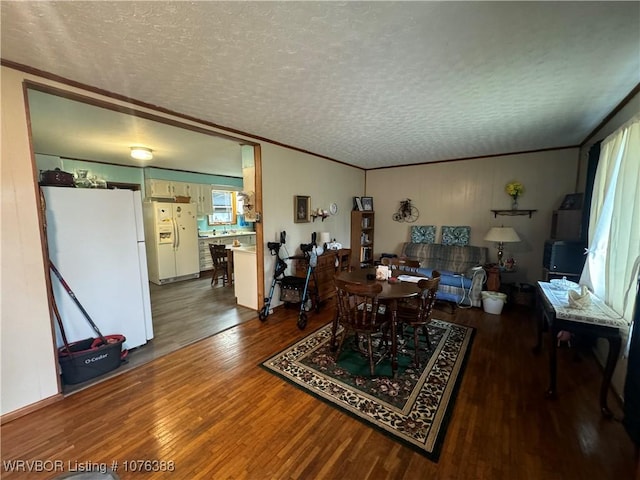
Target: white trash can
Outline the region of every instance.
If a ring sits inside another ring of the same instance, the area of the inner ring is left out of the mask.
[[[482,291],[481,293],[484,312],[499,315],[501,314],[504,304],[506,301],[507,295],[503,293],[491,291]]]

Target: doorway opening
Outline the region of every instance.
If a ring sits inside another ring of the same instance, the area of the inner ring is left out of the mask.
[[[147,169],[161,170],[168,175],[181,175],[192,180],[199,175],[217,175],[216,184],[224,183],[225,179],[242,178],[242,150],[248,145],[256,147],[255,169],[260,169],[259,146],[246,141],[144,112],[140,112],[103,101],[43,85],[27,82],[32,148],[37,161],[44,158],[44,168],[56,166],[77,168],[80,163],[94,166],[93,170],[105,179],[107,188],[138,190],[146,198],[145,175]],[[118,374],[207,337],[218,333],[257,316],[257,311],[237,305],[232,287],[211,287],[209,272],[201,273],[200,278],[161,285],[148,284],[153,322],[153,337],[145,344],[131,350],[127,363],[112,372]],[[134,164],[132,159],[113,150],[113,146],[155,142],[163,147],[156,148],[155,164]],[[183,147],[199,144],[209,155],[203,158],[202,149],[197,164],[188,162],[190,157]],[[108,374],[81,384],[63,386],[62,393],[72,393],[108,378]],[[224,158],[236,158],[236,165],[223,162],[214,156],[217,149]],[[138,137],[122,138],[133,132],[145,132],[150,140],[142,140]],[[262,249],[258,246],[256,257],[258,272],[262,272]],[[256,244],[261,245],[261,225],[256,225]],[[251,190],[259,192],[261,185],[253,185]],[[81,138],[81,142],[71,141],[72,137]],[[259,291],[263,290],[261,283],[256,281]],[[222,169],[219,176],[215,173],[218,168]],[[110,172],[118,172],[110,178]]]

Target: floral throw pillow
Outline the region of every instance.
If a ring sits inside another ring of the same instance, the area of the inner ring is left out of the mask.
[[[426,226],[411,226],[411,243],[420,243],[431,244],[435,243],[436,226],[430,225]]]
[[[464,246],[469,245],[470,233],[470,226],[442,226],[442,245],[451,245]]]

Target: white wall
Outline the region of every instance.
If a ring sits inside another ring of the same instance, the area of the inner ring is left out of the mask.
[[[481,238],[491,225],[513,225],[525,241],[507,248],[507,254],[513,253],[522,269],[517,273],[530,281],[540,277],[543,241],[548,237],[552,210],[557,207],[565,194],[575,190],[578,151],[569,149],[547,152],[372,171],[366,175],[367,195],[373,196],[376,213],[376,253],[396,250],[401,242],[408,240],[408,226],[391,221],[391,216],[401,198],[410,197],[422,212],[417,224],[468,225],[472,226],[472,244],[487,245]],[[11,412],[58,394],[51,322],[46,295],[45,272],[37,215],[38,207],[22,86],[23,80],[28,79],[121,105],[127,104],[2,66],[0,118],[2,135],[1,156],[2,213],[0,237],[2,242],[0,254],[2,303],[0,337],[1,415]],[[361,170],[267,143],[262,146],[263,212],[264,241],[276,241],[281,230],[287,231],[287,248],[292,255],[300,243],[308,243],[312,232],[329,231],[340,243],[349,244],[351,197],[365,194],[365,174]],[[293,219],[293,195],[310,195],[313,208],[327,208],[332,201],[338,203],[339,215],[307,224],[294,224]],[[504,184],[513,179],[522,180],[527,190],[520,202],[521,208],[539,209],[532,217],[492,217],[489,209],[509,208],[509,199],[503,192]],[[267,293],[273,272],[273,260],[265,248],[265,289]],[[195,122],[175,119],[182,122],[208,128]],[[139,110],[161,113],[135,106]]]
[[[29,140],[22,82],[27,79],[120,105],[125,103],[2,66],[1,128],[2,138],[2,206],[1,233],[2,311],[0,339],[2,349],[0,353],[1,373],[1,415],[6,414],[46,399],[58,393],[55,350],[46,291],[44,261],[37,215],[38,210],[35,177]],[[292,255],[300,242],[308,242],[312,231],[330,231],[341,241],[348,243],[351,196],[364,194],[364,171],[270,144],[262,144],[263,180],[263,210],[265,241],[273,241],[280,230],[285,229],[288,234],[288,246]],[[329,203],[336,201],[340,206],[339,214],[324,221],[306,224],[293,224],[293,198],[294,194],[311,195],[313,208],[328,208]],[[203,125],[136,106],[134,108],[211,130],[216,130]],[[267,289],[272,276],[272,259],[265,248],[265,274]]]
[[[286,247],[290,255],[295,254],[301,243],[310,243],[312,232],[330,232],[331,236],[348,248],[350,240],[350,222],[353,196],[360,196],[364,194],[364,174],[362,170],[331,161],[323,161],[313,156],[282,148],[269,144],[262,145],[264,228],[264,241],[279,241],[279,233],[284,230],[287,234]],[[311,197],[311,208],[328,210],[330,203],[335,202],[338,206],[338,214],[321,221],[319,218],[309,223],[294,223],[294,195],[305,195]],[[265,286],[269,286],[273,277],[274,257],[269,257],[267,250],[265,258]],[[281,304],[277,295],[273,299],[272,306]]]
[[[34,172],[29,144],[21,74],[2,67],[1,98],[1,167],[2,203],[0,260],[1,268],[1,363],[1,413],[6,413],[58,394],[58,387],[55,364],[56,360],[46,289],[44,265],[40,232],[37,214],[37,196],[34,180]]]
[[[502,281],[532,283],[541,278],[544,240],[549,239],[552,211],[558,208],[565,194],[573,192],[577,172],[578,156],[577,148],[550,151],[384,169],[366,172],[366,194],[373,197],[376,216],[375,246],[377,255],[381,253],[399,253],[402,242],[410,241],[410,224],[394,222],[392,217],[402,199],[409,197],[420,212],[419,218],[413,225],[437,225],[436,241],[440,242],[442,225],[466,225],[471,227],[471,245],[490,247],[490,259],[497,261],[495,245],[482,240],[491,226],[513,226],[523,242],[505,244],[505,258],[513,254],[519,271],[509,274]],[[525,186],[525,192],[519,199],[519,209],[536,209],[532,216],[493,216],[491,209],[511,209],[511,200],[504,190],[505,185],[512,180],[519,180]]]

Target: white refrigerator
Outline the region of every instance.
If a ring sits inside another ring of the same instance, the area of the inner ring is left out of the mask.
[[[125,348],[131,349],[144,344],[153,337],[153,328],[146,258],[141,196],[139,191],[52,187],[42,187],[46,205],[46,228],[49,257],[91,318],[103,335],[121,334],[126,337]],[[67,338],[69,342],[97,336],[92,327],[55,276],[50,275],[55,297]],[[56,324],[57,342],[59,347],[64,345]]]
[[[144,203],[144,223],[145,227],[149,280],[154,283],[160,285],[176,281],[199,277],[200,272],[197,218],[197,203],[181,203],[159,202],[150,201]]]

